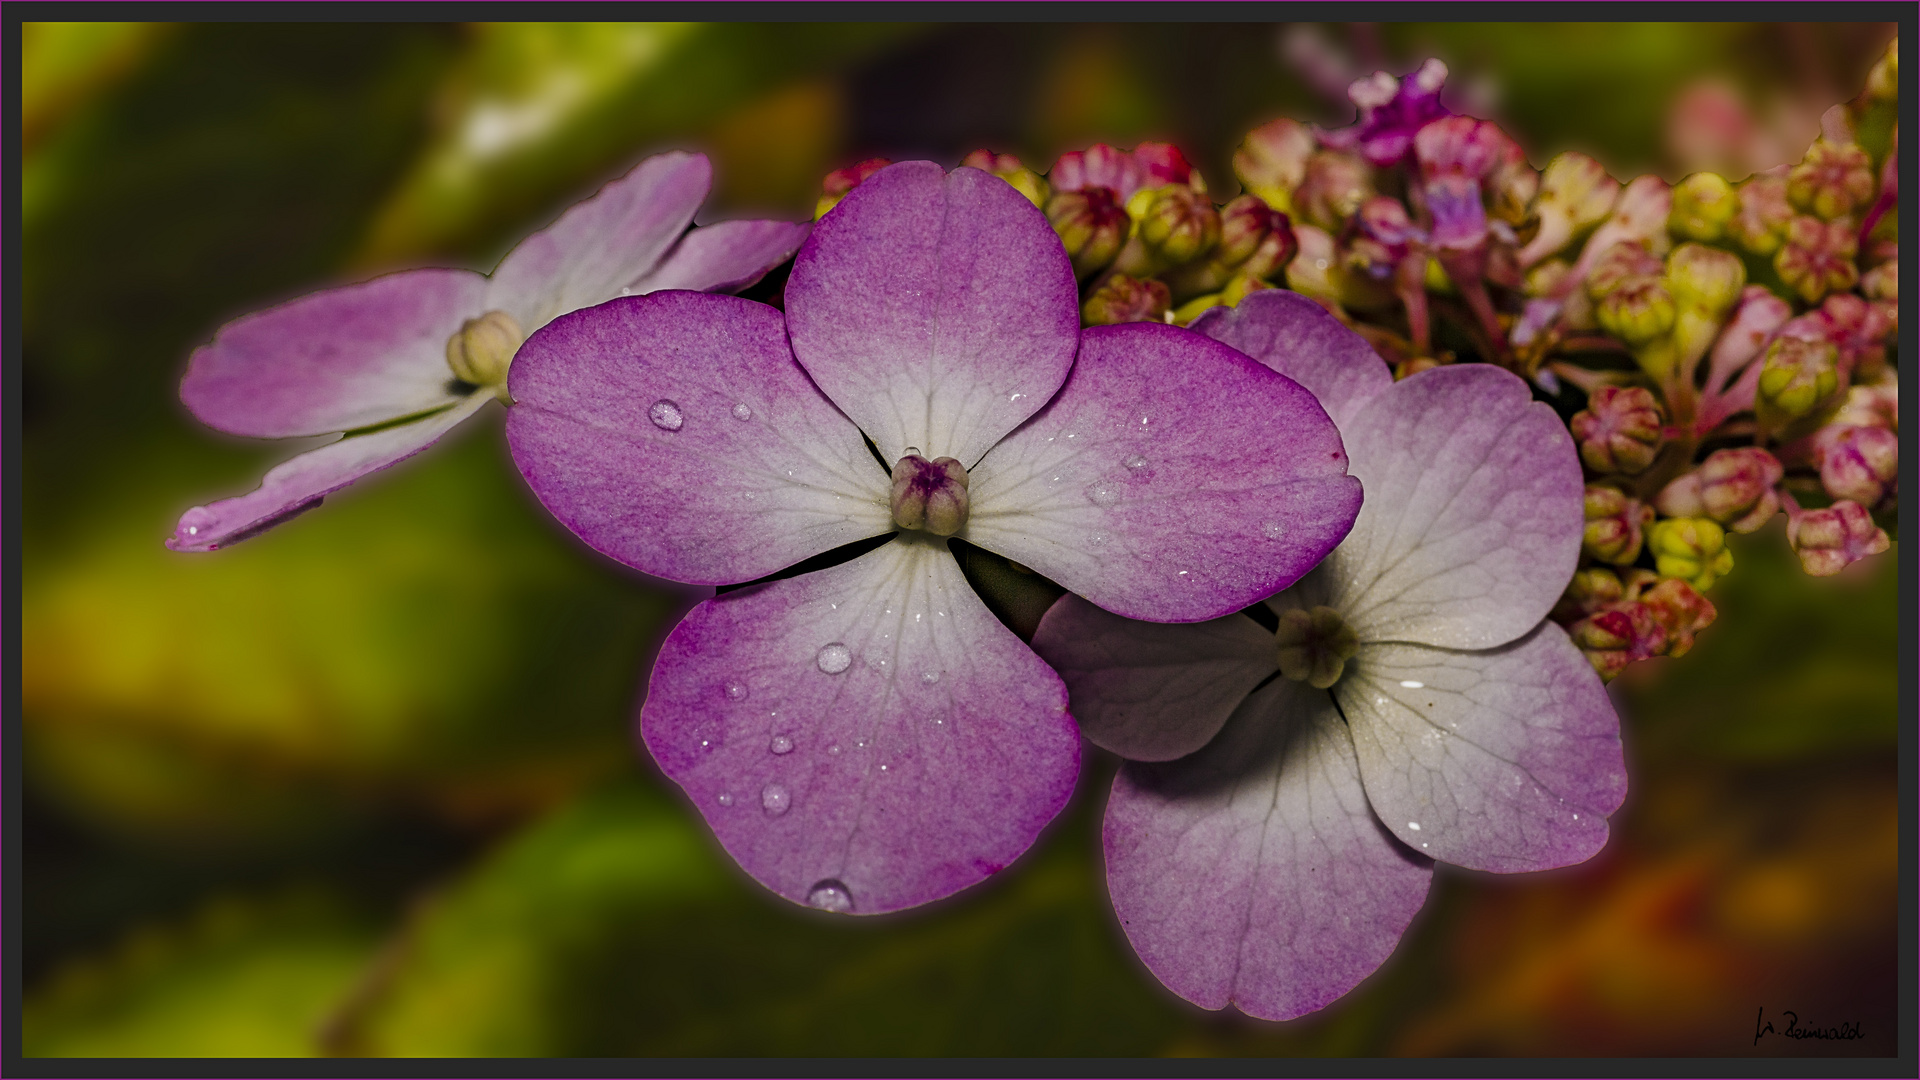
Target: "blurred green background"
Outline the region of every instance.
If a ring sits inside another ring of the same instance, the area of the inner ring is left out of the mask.
[[[193,423],[174,396],[187,354],[227,319],[313,289],[408,265],[490,266],[514,241],[645,154],[673,146],[706,150],[718,168],[710,215],[808,217],[823,173],[870,154],[954,161],[978,145],[1015,153],[1037,168],[1090,141],[1176,140],[1226,198],[1231,150],[1247,127],[1280,114],[1344,124],[1347,80],[1446,58],[1454,106],[1504,122],[1540,164],[1565,147],[1596,153],[1622,179],[1650,169],[1676,179],[1714,153],[1750,169],[1799,159],[1825,106],[1853,95],[1890,25],[1288,26],[217,25],[30,24],[24,27],[22,675],[24,1051],[30,1055],[746,1055],[1893,1054],[1896,1017],[1898,632],[1896,553],[1819,581],[1800,576],[1776,529],[1736,540],[1737,570],[1711,594],[1722,615],[1687,658],[1638,665],[1617,683],[1634,786],[1607,851],[1583,867],[1513,879],[1443,870],[1427,909],[1384,969],[1333,1008],[1286,1025],[1200,1011],[1165,992],[1132,956],[1106,905],[1096,836],[1113,761],[1091,753],[1081,795],[1028,856],[986,885],[918,911],[857,921],[790,906],[747,880],[629,739],[647,657],[680,603],[581,546],[539,510],[508,461],[495,410],[436,449],[259,538],[211,556],[174,555],[160,545],[185,506],[245,490],[288,448],[226,438]],[[1751,130],[1705,149],[1675,103],[1707,93],[1741,104]],[[1756,1009],[1862,1027],[1859,1042],[1752,1041]]]

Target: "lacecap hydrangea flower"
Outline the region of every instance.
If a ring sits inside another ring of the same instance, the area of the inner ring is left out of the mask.
[[[809,226],[775,221],[733,221],[687,231],[711,184],[711,167],[703,155],[675,152],[650,158],[515,247],[490,276],[462,269],[419,269],[303,297],[229,323],[192,356],[180,394],[198,420],[233,435],[280,438],[344,433],[343,437],[273,467],[255,492],[186,510],[166,546],[177,551],[205,552],[239,541],[319,504],[325,495],[423,450],[496,397],[504,398],[509,364],[525,336],[558,315],[619,296],[665,289],[732,290],[750,285],[797,250]]]
[[[984,878],[1020,855],[1069,797],[1079,769],[1079,739],[1061,681],[972,591],[947,545],[958,537],[1027,565],[1105,609],[1136,618],[1204,621],[1239,609],[1302,575],[1345,535],[1360,503],[1335,427],[1309,392],[1221,343],[1162,323],[1079,330],[1074,272],[1044,215],[1006,182],[979,170],[908,161],[876,171],[825,215],[797,256],[781,310],[735,297],[669,292],[618,300],[557,319],[527,340],[511,372],[508,435],[515,461],[548,509],[593,547],[650,575],[696,584],[753,583],[699,604],[667,639],[650,679],[640,733],[661,769],[683,787],[735,860],[770,889],[792,900],[839,912],[878,913],[934,900]],[[890,542],[828,568],[758,582],[815,555],[892,533]]]
[[[1127,936],[1150,969],[1177,994],[1210,1009],[1232,1004],[1256,1018],[1284,1020],[1328,1005],[1383,963],[1425,900],[1434,860],[1497,873],[1537,870],[1583,861],[1601,848],[1626,787],[1617,717],[1592,666],[1547,614],[1575,569],[1582,536],[1582,469],[1565,426],[1515,375],[1487,364],[1440,366],[1395,383],[1364,341],[1303,296],[1272,289],[1197,321],[1196,329],[1251,355],[1314,391],[1339,427],[1367,499],[1351,532],[1320,566],[1262,605],[1264,612],[1178,626],[1134,622],[1067,595],[1042,620],[1033,645],[1063,676],[1086,737],[1128,759],[1114,782],[1103,828],[1110,894]]]

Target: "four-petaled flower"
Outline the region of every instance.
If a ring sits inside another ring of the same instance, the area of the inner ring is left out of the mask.
[[[1489,365],[1442,366],[1394,383],[1364,341],[1305,298],[1274,289],[1202,318],[1194,327],[1270,365],[1315,392],[1341,430],[1367,500],[1352,531],[1323,564],[1265,603],[1267,628],[1243,613],[1184,627],[1130,622],[1068,595],[1043,618],[1034,646],[1066,678],[1084,734],[1130,760],[1115,779],[1103,827],[1110,893],[1126,934],[1151,971],[1182,997],[1211,1009],[1232,1003],[1254,1017],[1283,1020],[1320,1008],[1347,992],[1384,961],[1426,898],[1433,859],[1495,873],[1538,870],[1583,861],[1601,848],[1626,786],[1617,718],[1590,663],[1546,615],[1574,570],[1583,532],[1581,467],[1565,425],[1512,374]]]
[[[897,532],[890,542],[837,565],[728,591],[694,609],[665,642],[640,716],[643,741],[746,871],[783,897],[833,910],[875,914],[932,900],[976,882],[1015,859],[1065,803],[1077,778],[1080,745],[1061,680],[975,596],[947,547],[951,536],[1016,559],[1105,609],[1133,617],[1190,621],[1219,618],[1294,581],[1347,534],[1361,498],[1333,425],[1308,391],[1217,341],[1161,323],[1079,329],[1075,279],[1065,250],[1040,211],[1000,178],[911,161],[875,172],[821,220],[795,260],[782,311],[739,298],[674,292],[619,300],[557,319],[524,344],[510,378],[509,439],[515,461],[547,508],[592,546],[646,573],[699,585],[752,582],[849,543]]]
[[[327,494],[423,450],[495,397],[503,397],[510,363],[525,336],[561,314],[627,294],[667,289],[728,290],[746,287],[793,254],[807,234],[807,225],[773,221],[734,221],[686,231],[709,188],[712,170],[705,156],[676,152],[652,157],[514,248],[491,276],[460,269],[417,269],[310,295],[230,322],[193,355],[181,388],[182,400],[201,422],[235,435],[279,438],[344,433],[344,437],[271,468],[255,492],[185,511],[167,545],[175,551],[206,552],[237,542],[319,504]]]

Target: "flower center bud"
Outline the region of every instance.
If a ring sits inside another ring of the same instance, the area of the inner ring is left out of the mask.
[[[966,524],[969,508],[968,473],[959,461],[948,456],[928,461],[912,446],[893,468],[890,506],[893,521],[903,529],[925,531],[942,537],[955,535]]]
[[[504,311],[494,310],[465,322],[446,342],[446,355],[449,366],[458,379],[479,387],[492,388],[504,397],[508,370],[514,355],[525,338],[516,321]]]
[[[1357,652],[1358,637],[1336,610],[1325,606],[1317,606],[1310,610],[1292,609],[1281,614],[1276,635],[1279,666],[1282,674],[1290,680],[1306,682],[1315,689],[1328,689],[1341,678],[1345,663]]]

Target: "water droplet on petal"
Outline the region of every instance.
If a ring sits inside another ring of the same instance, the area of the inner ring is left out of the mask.
[[[791,796],[787,789],[776,783],[770,783],[763,788],[761,795],[763,809],[770,815],[777,816],[785,813],[789,808],[791,801]]]
[[[202,505],[190,509],[183,514],[179,522],[180,531],[189,537],[196,536],[204,529],[213,527],[218,517]]]
[[[1419,831],[1422,827],[1416,822],[1410,822],[1408,824],[1408,829],[1415,831]]]
[[[726,807],[731,806],[733,802],[733,796],[729,793],[722,792],[717,799],[719,805]]]
[[[841,747],[836,744],[830,746],[828,750],[828,754],[838,756],[841,752]]]
[[[853,901],[849,891],[845,885],[836,879],[823,879],[812,886],[807,895],[807,902],[810,906],[824,910],[836,912],[850,912],[853,908]]]
[[[1262,527],[1262,532],[1265,537],[1269,539],[1280,539],[1285,534],[1286,530],[1284,526],[1278,522],[1267,522]]]
[[[1399,683],[1402,687],[1412,689],[1424,688],[1424,683],[1419,681],[1409,680],[1403,680]]]
[[[1090,501],[1101,507],[1110,507],[1116,504],[1120,498],[1120,492],[1115,486],[1102,481],[1088,486],[1086,494]]]
[[[738,680],[728,680],[724,686],[725,694],[730,700],[739,701],[745,700],[749,695],[749,690],[745,683]]]
[[[733,406],[731,413],[736,420],[743,421],[747,421],[751,420],[753,416],[753,412],[750,406],[745,403],[738,403]]]
[[[669,432],[680,430],[684,422],[684,414],[678,405],[671,400],[661,399],[653,404],[649,411],[649,418],[656,427]]]
[[[771,739],[769,747],[771,753],[778,755],[784,755],[794,750],[794,744],[791,738],[783,735],[777,735]]]
[[[941,677],[940,673],[936,671],[928,671],[922,675],[922,681],[929,685],[937,683]]]
[[[829,674],[838,674],[848,669],[852,659],[850,650],[843,643],[835,642],[822,647],[817,654],[816,661],[818,668],[823,672]]]
[[[923,456],[920,448],[913,446],[907,446],[904,450],[903,456]]]
[[[1126,458],[1124,464],[1127,469],[1137,471],[1146,468],[1149,463],[1147,459],[1143,456],[1136,454]]]

